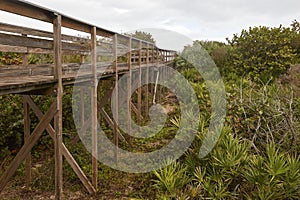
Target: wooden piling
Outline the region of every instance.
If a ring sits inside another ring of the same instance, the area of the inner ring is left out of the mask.
[[[24,143],[28,143],[28,140],[30,136],[30,117],[29,106],[25,98],[26,97],[23,97],[23,101],[24,117]],[[26,187],[28,188],[30,187],[31,179],[31,156],[30,151],[25,160],[25,177]]]
[[[97,108],[97,87],[98,83],[97,78],[97,66],[96,68],[97,62],[97,39],[96,35],[97,31],[96,27],[92,27],[91,30],[91,68],[92,76],[91,99],[91,105],[92,128],[92,183],[95,189],[97,190],[98,180],[98,158],[97,137],[97,109],[94,108]]]
[[[114,114],[114,129],[113,127],[114,137],[115,150],[114,154],[116,162],[117,162],[117,152],[119,140],[118,125],[118,111],[118,97],[119,93],[118,88],[118,37],[116,33],[113,38],[113,53],[114,65],[115,83],[115,103],[114,101],[115,107],[113,111],[112,111]]]
[[[61,151],[62,145],[62,98],[63,94],[62,73],[62,48],[61,31],[61,27],[62,19],[60,15],[57,15],[54,20],[53,25],[54,29],[53,34],[54,32],[54,61],[55,73],[55,77],[57,80],[56,99],[57,107],[56,105],[57,112],[54,118],[56,136],[55,139],[55,189],[56,199],[62,199],[62,185],[63,181],[62,160],[62,149]]]
[[[138,63],[139,67],[138,78],[138,117],[137,115],[138,121],[138,125],[141,126],[141,111],[142,91],[141,87],[142,71],[142,67],[141,69],[142,61],[142,43],[143,42],[139,41],[139,45],[138,49],[139,47],[138,54]]]
[[[146,77],[146,83],[147,83],[145,87],[146,87],[145,92],[145,117],[148,118],[149,112],[149,83],[148,85],[149,81],[149,58],[150,60],[149,55],[149,43],[147,43],[146,52],[146,74],[145,79]]]
[[[131,94],[132,86],[131,88],[132,80],[132,66],[131,55],[132,43],[132,39],[130,36],[128,43],[128,74],[129,72],[127,83],[128,90],[127,95],[127,103],[128,109],[127,113],[128,123],[128,135],[130,136],[131,134],[131,106],[132,108],[131,99]],[[130,138],[132,137],[128,137]],[[130,139],[129,140],[130,142]]]

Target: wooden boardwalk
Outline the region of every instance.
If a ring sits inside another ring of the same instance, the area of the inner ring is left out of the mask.
[[[21,163],[25,160],[26,174],[26,183],[30,185],[31,171],[30,151],[45,130],[54,140],[55,148],[55,193],[56,199],[62,199],[62,157],[64,156],[87,190],[91,194],[96,192],[98,183],[97,170],[97,160],[92,157],[92,181],[88,179],[62,141],[62,106],[63,86],[72,85],[76,82],[92,84],[91,94],[92,98],[91,104],[92,108],[98,108],[97,85],[99,79],[113,78],[116,86],[122,74],[135,71],[141,74],[146,69],[146,75],[139,77],[149,79],[149,74],[154,68],[158,68],[172,64],[177,52],[170,50],[160,49],[154,44],[124,35],[92,25],[51,10],[20,0],[0,0],[0,10],[10,13],[52,24],[53,30],[49,32],[32,28],[12,25],[0,21],[0,52],[16,53],[22,58],[11,65],[0,65],[0,95],[13,94],[23,95],[24,105],[24,145],[14,159],[6,172],[3,173],[0,179],[0,191],[2,191]],[[42,113],[38,106],[33,101],[30,95],[51,95],[57,98],[46,113]],[[92,126],[93,148],[93,155],[97,155],[97,109],[92,109],[91,117],[88,122],[83,121],[83,126],[89,122]],[[110,124],[114,131],[114,142],[118,146],[118,124],[102,110],[104,117]],[[30,132],[29,108],[33,111],[40,121],[34,131]],[[63,27],[89,34],[89,37],[81,37],[63,34]],[[133,108],[138,114],[139,122],[141,115],[141,89],[138,89],[138,108]],[[31,61],[34,56],[48,59],[40,61]],[[50,123],[54,118],[54,127]],[[138,84],[142,84],[140,78]],[[150,90],[146,89],[147,95]]]

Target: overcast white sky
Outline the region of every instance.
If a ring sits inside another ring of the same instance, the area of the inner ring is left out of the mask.
[[[270,26],[278,26],[282,24],[288,27],[294,19],[300,20],[300,0],[205,0],[171,0],[167,1],[161,0],[27,0],[29,1],[84,21],[94,24],[98,26],[118,32],[125,32],[138,29],[151,28],[161,28],[179,32],[194,40],[214,40],[225,41],[226,36],[231,38],[234,33],[240,33],[242,29],[248,29],[249,26],[265,25]],[[17,21],[12,17],[7,17],[2,13],[0,13],[0,18],[7,21],[12,21],[18,24],[26,22]]]

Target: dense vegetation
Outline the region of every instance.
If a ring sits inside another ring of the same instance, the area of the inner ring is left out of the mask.
[[[156,178],[153,183],[159,192],[156,198],[165,199],[300,199],[300,125],[299,121],[300,113],[300,95],[299,90],[293,90],[291,86],[298,82],[292,79],[283,84],[281,80],[283,75],[291,71],[298,71],[299,65],[295,65],[299,57],[299,23],[294,21],[291,28],[280,27],[276,28],[260,27],[255,27],[244,30],[240,35],[236,35],[226,44],[218,42],[204,41],[195,41],[193,45],[201,44],[209,53],[222,73],[222,77],[226,87],[228,104],[227,109],[226,126],[214,150],[206,158],[198,159],[198,152],[208,127],[208,119],[207,115],[202,116],[198,132],[198,138],[186,154],[178,161],[172,163],[167,167],[155,172]],[[201,108],[209,112],[210,100],[206,94],[205,84],[198,73],[194,70],[189,68],[189,64],[179,58],[177,62],[177,67],[193,85],[198,95],[202,99],[200,104]],[[298,79],[300,74],[295,75]]]
[[[300,73],[299,59],[300,55],[300,24],[295,20],[289,28],[283,27],[252,27],[235,35],[225,43],[209,41],[195,41],[194,45],[201,44],[213,59],[220,71],[226,88],[227,98],[227,113],[225,127],[217,144],[211,153],[203,159],[198,158],[199,149],[209,124],[211,103],[206,85],[200,74],[182,58],[178,57],[176,61],[176,67],[190,82],[198,96],[201,113],[200,121],[196,139],[185,155],[175,162],[167,161],[170,165],[152,173],[141,175],[126,175],[103,166],[99,166],[100,187],[105,191],[108,187],[117,188],[109,198],[118,198],[127,197],[151,199],[300,199],[300,90],[293,86],[299,83]],[[23,122],[22,101],[20,96],[8,95],[0,97],[1,102],[0,107],[0,157],[3,161],[0,166],[1,172],[22,143]],[[53,190],[53,179],[49,180],[53,171],[53,161],[48,161],[52,153],[52,142],[46,133],[43,139],[33,152],[33,159],[36,163],[41,162],[44,166],[37,167],[35,180],[32,187],[36,189]],[[66,88],[64,99],[64,132],[66,145],[71,147],[72,153],[85,172],[91,176],[90,156],[85,152],[83,145],[71,141],[76,135],[71,117],[71,88]],[[161,146],[173,137],[174,132],[180,125],[178,118],[181,110],[174,108],[170,113],[168,125],[156,137],[149,140],[132,140],[131,145],[120,143],[122,148],[131,148],[137,146],[134,151],[149,151]],[[71,185],[77,190],[83,190],[77,178],[68,165],[64,165],[65,170],[66,184]],[[20,57],[15,54],[6,54],[2,53],[0,59],[1,64],[18,64]],[[44,112],[53,100],[35,95],[34,100],[40,104]],[[122,184],[127,188],[130,181],[141,183],[131,185],[130,192],[123,193],[118,191],[117,184]],[[167,93],[161,101],[165,104],[170,104]],[[32,130],[38,121],[32,115]],[[32,56],[32,63],[42,59],[47,60],[47,58],[39,58]],[[18,173],[22,176],[25,172],[22,167]],[[42,156],[41,151],[46,151],[48,156]],[[99,190],[99,198],[104,195]],[[50,171],[43,176],[41,174],[46,171]],[[289,78],[293,72],[293,79]],[[147,35],[148,40],[153,38]],[[116,184],[112,187],[111,182]]]
[[[226,120],[226,126],[214,150],[206,158],[198,159],[199,150],[208,127],[208,118],[204,113],[201,119],[197,139],[189,150],[179,161],[171,163],[168,167],[155,172],[156,177],[154,184],[160,193],[156,198],[169,199],[175,198],[182,199],[299,199],[300,169],[300,127],[299,118],[300,104],[299,92],[297,96],[288,86],[282,86],[276,82],[267,84],[253,82],[250,78],[245,78],[230,74],[229,78],[224,76],[228,101],[228,110]],[[182,73],[195,83],[194,88],[202,99],[202,110],[210,104],[209,98],[205,98],[207,93],[204,84],[199,76],[193,71],[187,69]],[[237,77],[234,81],[231,77]]]

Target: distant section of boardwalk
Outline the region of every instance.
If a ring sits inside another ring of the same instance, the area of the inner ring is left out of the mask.
[[[88,84],[93,87],[90,92],[92,98],[91,105],[93,109],[89,120],[82,120],[82,127],[86,127],[90,124],[92,128],[92,146],[93,156],[97,155],[97,116],[99,109],[114,131],[114,143],[118,145],[119,132],[117,122],[113,119],[98,106],[97,85],[99,79],[113,79],[117,87],[119,77],[129,71],[128,88],[130,85],[132,72],[139,73],[138,83],[141,87],[141,78],[148,79],[154,73],[154,69],[161,68],[167,65],[172,65],[177,52],[170,50],[160,49],[154,44],[101,28],[69,17],[57,12],[24,1],[12,0],[0,0],[0,10],[52,24],[53,31],[49,32],[26,27],[22,27],[9,24],[0,21],[0,52],[17,53],[22,57],[20,65],[0,65],[0,95],[11,94],[18,94],[23,95],[24,105],[24,145],[14,159],[6,172],[3,173],[0,179],[0,192],[4,188],[19,166],[25,159],[26,183],[30,186],[31,174],[31,168],[30,151],[41,136],[46,130],[55,142],[55,193],[56,199],[62,199],[62,157],[63,155],[90,194],[97,192],[98,178],[96,157],[92,157],[92,181],[88,179],[63,143],[62,124],[62,106],[63,86],[79,83]],[[57,97],[46,113],[42,112],[29,95],[51,95]],[[87,38],[62,34],[62,28],[66,28],[89,34]],[[34,131],[30,133],[30,108],[40,121]],[[138,103],[137,108],[131,107],[137,114],[140,124],[142,90],[138,88]],[[42,62],[29,60],[32,55],[44,55],[48,60]],[[145,95],[147,100],[151,89],[147,86]],[[144,108],[149,109],[148,101]],[[129,109],[128,118],[132,117]],[[54,118],[54,124],[53,128],[51,122]],[[163,70],[162,75],[168,72]]]
[[[91,57],[93,52],[96,57],[97,73],[105,69],[107,74],[112,74],[118,71],[125,71],[131,69],[133,70],[140,67],[140,65],[155,66],[161,64],[171,63],[177,53],[174,51],[169,51],[158,48],[153,44],[133,38],[115,33],[116,37],[111,36],[112,31],[104,34],[105,30],[100,31],[101,35],[97,37],[95,47],[92,52],[91,41],[90,39],[66,35],[61,35],[61,49],[60,56],[67,56],[80,57],[80,63],[62,63],[56,70],[55,64],[28,64],[28,55],[50,55],[54,55],[54,33],[24,27],[16,26],[0,22],[0,52],[6,52],[19,53],[23,55],[22,65],[5,65],[0,66],[0,95],[12,93],[21,93],[30,91],[39,90],[48,86],[49,88],[54,81],[55,83],[58,68],[62,71],[63,85],[72,84],[69,80],[75,79],[76,76],[82,76],[77,72],[85,72],[82,74],[86,77],[88,73],[93,74],[91,61],[84,61]],[[110,36],[107,38],[104,36]]]

